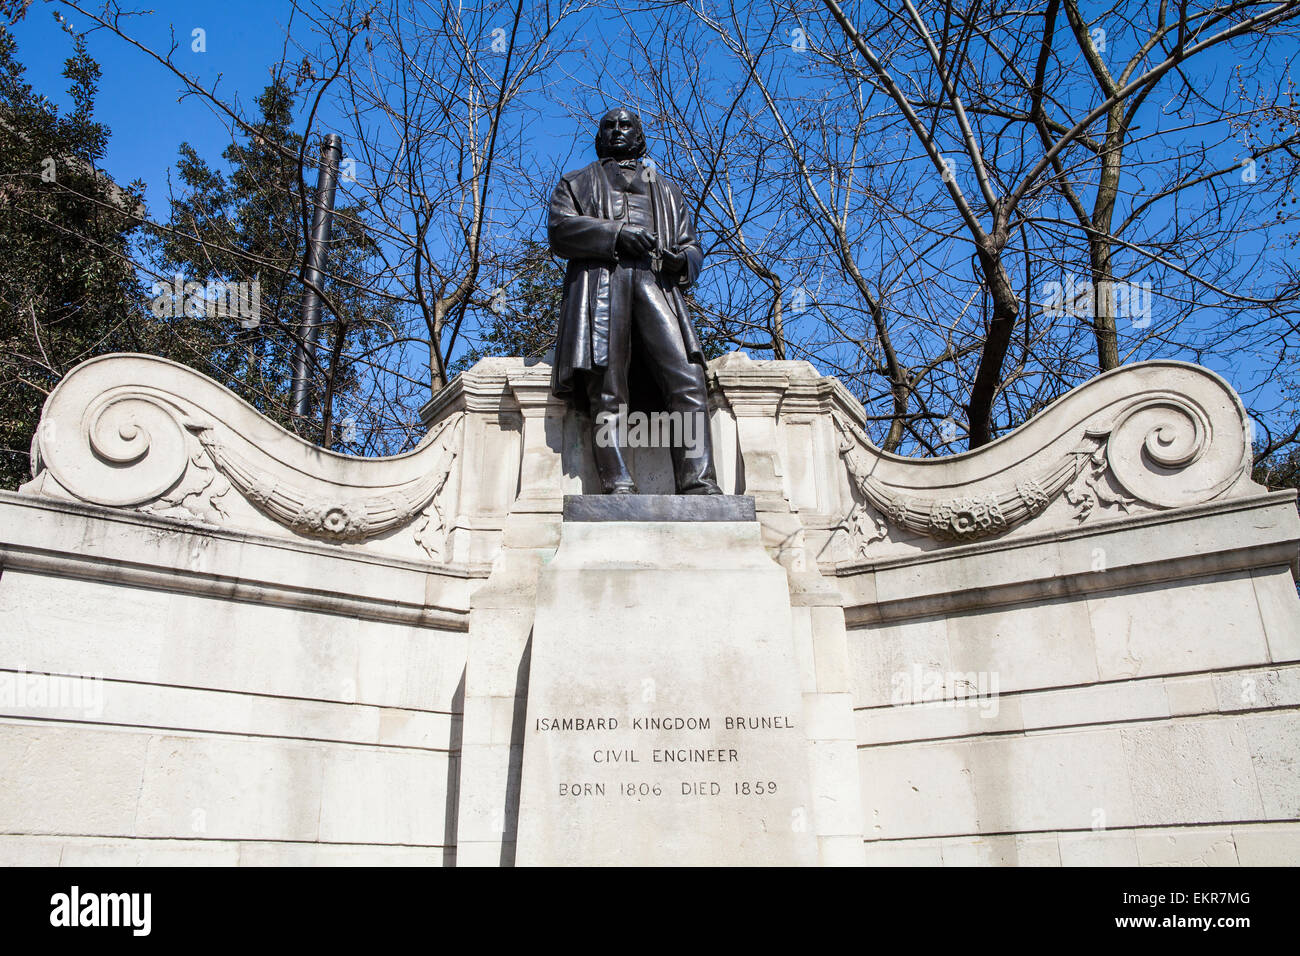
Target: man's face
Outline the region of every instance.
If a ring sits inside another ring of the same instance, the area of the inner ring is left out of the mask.
[[[626,158],[638,155],[643,139],[639,121],[636,115],[625,109],[619,109],[610,112],[601,120],[600,137],[604,142],[607,155],[617,158]]]

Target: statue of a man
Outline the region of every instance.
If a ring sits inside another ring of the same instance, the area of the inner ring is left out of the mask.
[[[556,343],[552,382],[552,392],[581,406],[584,400],[593,421],[593,448],[604,493],[634,494],[639,492],[624,458],[632,380],[642,371],[659,391],[672,432],[670,448],[678,494],[718,494],[708,423],[708,398],[702,349],[690,321],[683,292],[698,276],[704,255],[695,237],[692,217],[679,188],[644,161],[645,141],[638,115],[622,108],[604,115],[596,139],[597,162],[563,176],[550,202],[548,229],[551,250],[568,261]]]

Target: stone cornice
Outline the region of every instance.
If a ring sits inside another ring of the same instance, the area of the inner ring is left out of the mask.
[[[839,450],[859,500],[846,523],[860,553],[872,542],[897,533],[961,542],[1004,534],[1044,512],[1060,496],[1073,508],[1075,521],[1112,508],[1122,511],[1177,508],[1227,496],[1251,495],[1263,490],[1250,479],[1246,413],[1235,393],[1220,377],[1202,368],[1181,362],[1147,362],[1121,368],[1099,376],[1065,395],[1019,429],[979,449],[944,458],[910,459],[884,452],[872,444],[860,427],[836,410],[831,413],[839,438]]]
[[[1212,501],[1173,510],[1130,515],[1078,526],[951,546],[944,549],[871,561],[842,561],[822,570],[834,577],[845,599],[846,620],[857,626],[1064,596],[1107,591],[1142,584],[1176,581],[1234,571],[1289,567],[1300,577],[1300,524],[1294,490]]]
[[[281,606],[440,629],[465,630],[471,593],[487,576],[490,568],[430,564],[368,553],[359,549],[254,534],[78,502],[50,500],[0,490],[0,521],[7,531],[0,545],[0,571],[23,570]],[[77,519],[72,522],[47,520],[55,515]]]
[[[48,399],[34,448],[35,479],[21,489],[28,494],[146,512],[186,522],[361,549],[401,559],[488,562],[502,548],[507,515],[529,516],[532,540],[549,540],[563,494],[583,490],[592,473],[586,421],[550,392],[551,368],[542,360],[486,358],[445,387],[422,411],[431,430],[414,451],[384,459],[334,454],[295,437],[198,372],[162,359],[130,354],[96,358],[69,372]],[[769,548],[788,568],[829,567],[846,558],[904,558],[1004,536],[1019,538],[1050,530],[1261,493],[1250,477],[1247,416],[1234,392],[1218,375],[1186,362],[1140,362],[1102,375],[1067,393],[1020,428],[975,451],[930,460],[905,458],[876,448],[865,431],[866,412],[843,384],[802,361],[757,361],[734,352],[709,363],[715,437],[733,491],[754,496]]]

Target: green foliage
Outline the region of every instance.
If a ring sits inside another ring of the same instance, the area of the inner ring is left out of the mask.
[[[140,287],[130,259],[130,247],[141,210],[141,183],[123,190],[95,168],[105,152],[110,130],[94,121],[94,104],[101,72],[79,36],[64,68],[74,109],[65,115],[26,83],[13,36],[0,25],[0,242],[5,264],[0,271],[0,486],[14,488],[30,476],[29,447],[46,396],[69,369],[94,355],[116,351],[152,351],[153,341],[145,321]]]
[[[46,397],[66,372],[97,354],[129,351],[158,355],[188,364],[226,385],[269,417],[294,428],[288,398],[302,284],[299,279],[312,189],[304,181],[299,161],[303,139],[292,130],[295,93],[283,82],[272,83],[257,100],[258,119],[223,155],[230,173],[211,168],[188,143],[180,146],[177,172],[183,194],[172,199],[167,223],[144,230],[143,183],[122,188],[98,169],[111,132],[93,118],[101,70],[78,35],[64,69],[72,109],[64,114],[26,83],[13,36],[0,25],[0,245],[6,258],[0,273],[0,486],[15,488],[30,476],[29,448]],[[394,307],[367,291],[362,266],[376,251],[359,222],[360,209],[337,208],[326,266],[325,293],[337,312],[324,308],[314,421],[304,429],[311,439],[320,437],[320,404],[331,380],[334,418],[365,421],[364,380],[342,346],[365,349],[389,334]],[[160,308],[178,274],[212,292],[230,282],[259,282],[260,308],[255,318]],[[331,443],[338,450],[365,450],[365,439],[351,428],[333,432],[345,440]],[[136,263],[143,256],[158,284],[142,284]]]

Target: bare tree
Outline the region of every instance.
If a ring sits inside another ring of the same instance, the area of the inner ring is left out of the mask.
[[[928,25],[911,0],[903,0],[907,31],[928,55],[933,73],[929,101],[944,103],[944,118],[955,124],[970,175],[978,189],[987,226],[968,199],[933,129],[918,114],[916,106],[835,0],[824,0],[825,5],[865,62],[877,86],[891,98],[945,184],[974,248],[992,308],[984,344],[967,403],[971,448],[992,440],[992,405],[1003,380],[1003,369],[1020,308],[1020,300],[1007,268],[1006,251],[1024,200],[1034,198],[1060,169],[1055,164],[1097,120],[1106,117],[1107,132],[1099,150],[1104,164],[1091,224],[1109,235],[1123,138],[1137,108],[1161,79],[1193,58],[1238,37],[1287,21],[1300,13],[1300,4],[1289,2],[1273,4],[1236,3],[1196,12],[1180,5],[1177,25],[1167,23],[1162,1],[1160,24],[1115,82],[1097,59],[1078,13],[1067,0],[1067,11],[1081,46],[1092,54],[1090,62],[1105,97],[1063,132],[1048,137],[1041,152],[1021,175],[1008,177],[996,189],[982,144],[963,105],[961,66],[971,61],[964,57],[955,64],[935,42]],[[962,12],[951,1],[940,6],[947,23],[955,23],[970,39],[988,33],[976,24],[977,3]],[[1099,314],[1111,327],[1097,329],[1103,365],[1118,361],[1113,348],[1113,317],[1104,305]],[[1110,299],[1110,266],[1107,244],[1099,239],[1093,274],[1105,277],[1103,300]],[[1049,0],[1043,19],[1042,46],[1053,44],[1057,3]],[[1147,63],[1148,55],[1159,48],[1163,56]]]
[[[363,196],[369,224],[386,262],[375,280],[408,305],[418,326],[407,329],[403,338],[420,340],[426,345],[430,388],[435,392],[447,383],[447,357],[456,346],[468,310],[489,308],[495,289],[483,287],[482,277],[500,262],[515,258],[528,231],[519,224],[534,217],[536,193],[519,189],[539,163],[528,149],[528,131],[538,117],[525,102],[564,48],[555,41],[559,26],[583,8],[583,3],[532,3],[519,0],[474,6],[394,0],[370,11],[365,55],[346,76],[337,107],[350,118],[349,143],[359,171],[353,189]],[[350,16],[337,15],[321,24],[329,35],[345,28]]]
[[[828,0],[820,5],[785,3],[690,7],[702,34],[696,37],[678,5],[655,5],[656,28],[629,32],[631,54],[623,67],[600,74],[629,76],[622,95],[648,109],[667,134],[664,154],[684,182],[697,184],[702,233],[710,237],[712,308],[748,318],[731,341],[781,355],[806,356],[853,384],[868,404],[886,403],[878,417],[883,447],[950,448],[964,418],[971,448],[1035,413],[1076,383],[1129,357],[1160,355],[1231,361],[1247,334],[1258,350],[1284,327],[1296,303],[1294,280],[1256,282],[1278,261],[1258,216],[1269,200],[1264,190],[1240,190],[1236,127],[1256,110],[1215,67],[1225,51],[1256,73],[1293,37],[1297,3],[1225,3],[1167,8],[1120,2],[1089,23],[1061,0],[1006,11],[981,2],[881,5],[859,26]],[[1162,301],[1161,322],[1137,318],[1120,338],[1115,313],[1152,301]],[[812,275],[817,295],[808,319],[792,321],[788,292],[806,290]],[[1289,133],[1251,148],[1255,159],[1295,147]],[[1110,57],[1131,46],[1113,74],[1101,52],[1109,29]],[[1074,293],[1071,272],[1081,263],[1087,276]],[[1069,279],[1070,297],[1046,291]]]

